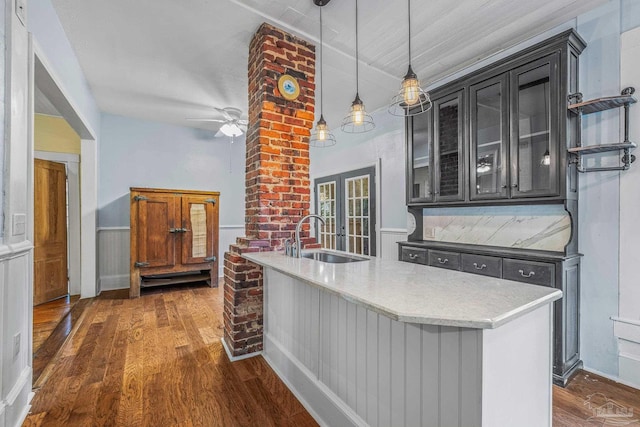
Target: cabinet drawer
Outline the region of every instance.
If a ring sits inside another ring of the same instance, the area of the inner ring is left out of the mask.
[[[502,259],[498,257],[487,256],[471,254],[462,254],[462,271],[471,273],[500,278],[502,274]]]
[[[528,261],[509,259],[503,259],[503,278],[506,279],[540,285],[554,287],[555,285],[555,268],[554,264],[541,262]]]
[[[423,264],[427,264],[427,250],[418,248],[406,247],[402,247],[401,257],[401,261]]]
[[[429,250],[429,265],[454,270],[460,270],[460,254],[456,252]]]

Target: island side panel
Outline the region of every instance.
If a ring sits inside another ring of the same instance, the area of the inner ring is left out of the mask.
[[[265,358],[322,425],[361,425],[382,426],[395,425],[400,420],[406,426],[445,426],[455,419],[470,427],[481,425],[481,346],[482,330],[405,323],[396,321],[267,267],[265,271]],[[319,338],[307,349],[303,348],[308,341],[305,334]],[[315,352],[316,358],[304,356]],[[318,299],[307,297],[317,293]]]
[[[516,425],[520,427],[532,427],[551,426],[552,420],[552,349],[551,344],[552,328],[552,304],[548,304],[496,329],[483,331],[482,385],[483,392],[482,411],[483,426],[499,426]]]

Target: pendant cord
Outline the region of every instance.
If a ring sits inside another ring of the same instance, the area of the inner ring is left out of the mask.
[[[356,15],[355,20],[355,27],[356,53],[356,93],[358,96],[359,90],[359,70],[358,49],[358,0],[355,0],[355,7],[356,5],[355,11]]]
[[[408,40],[409,58],[409,67],[411,67],[411,59],[412,55],[411,48],[411,0],[408,0],[408,22],[409,36]]]
[[[321,118],[323,111],[323,68],[323,34],[322,7],[320,7],[320,53],[319,57],[320,61],[320,106]]]

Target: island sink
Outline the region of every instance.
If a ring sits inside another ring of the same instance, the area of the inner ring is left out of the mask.
[[[336,264],[356,262],[362,261],[366,261],[369,259],[343,254],[339,254],[330,252],[320,251],[315,252],[303,253],[301,257],[305,258],[323,262]]]

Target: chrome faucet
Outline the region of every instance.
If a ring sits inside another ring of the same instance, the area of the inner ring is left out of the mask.
[[[295,248],[292,252],[292,256],[299,258],[301,257],[301,251],[300,230],[301,226],[304,221],[310,218],[317,218],[324,226],[325,222],[324,219],[319,215],[315,214],[311,214],[305,216],[300,220],[296,226],[295,233]]]

